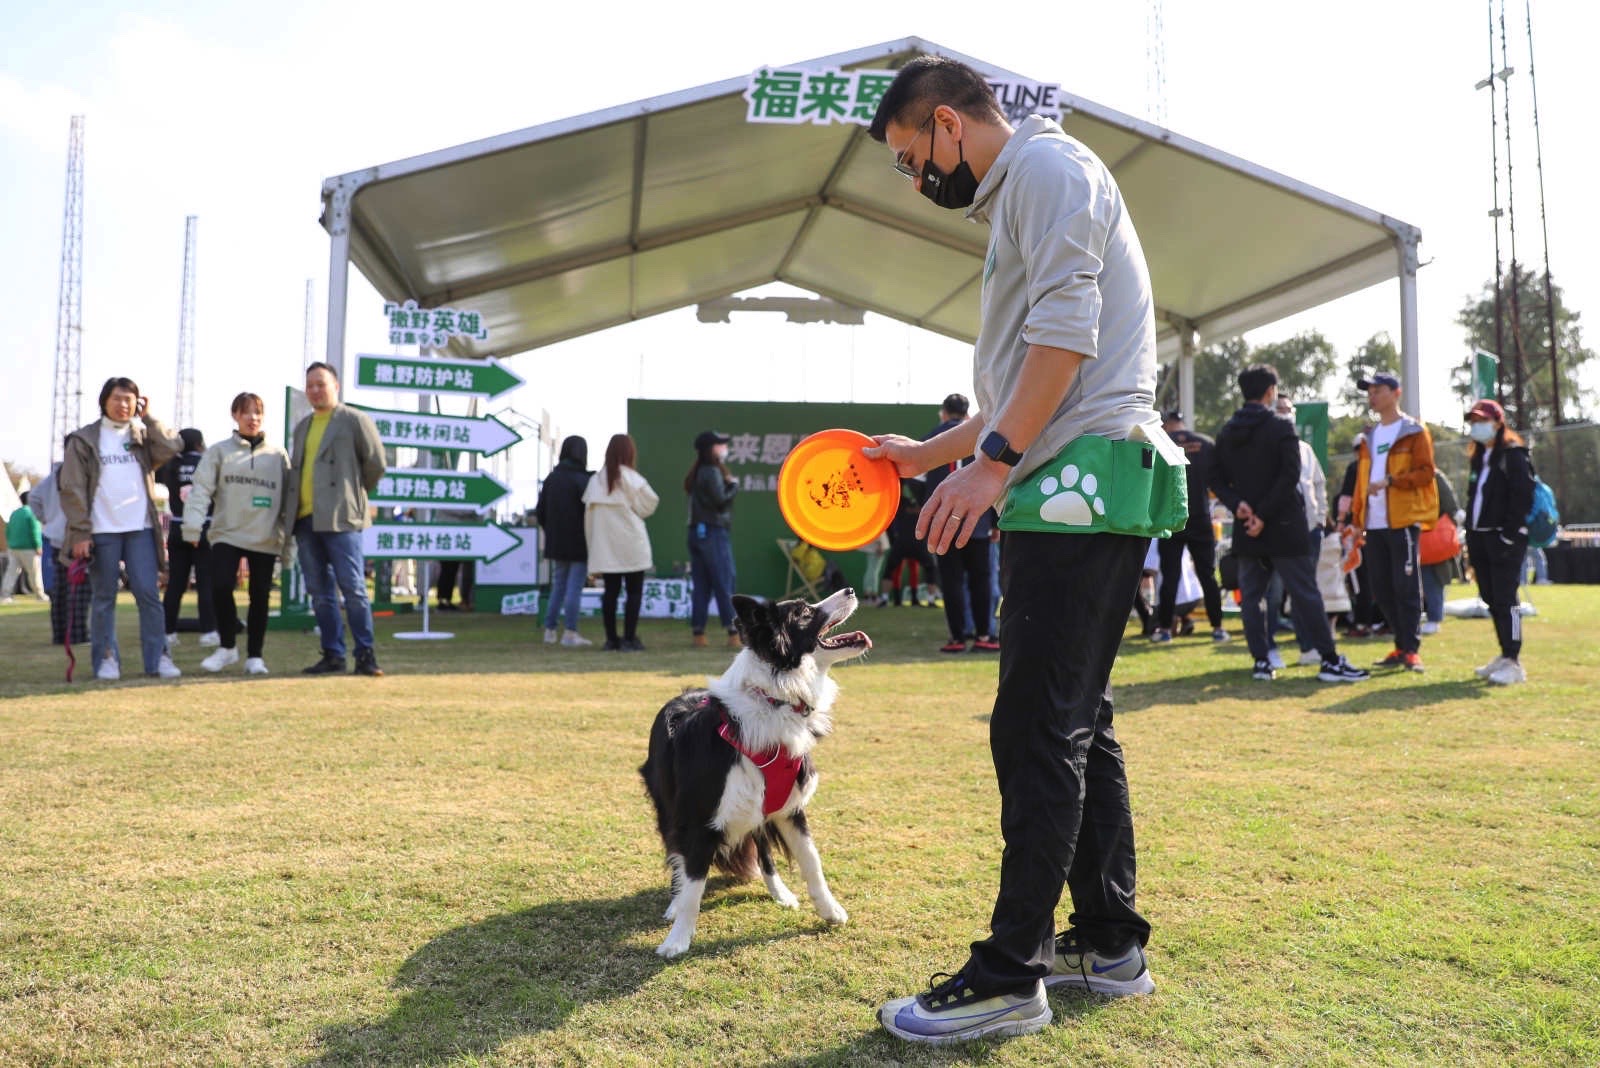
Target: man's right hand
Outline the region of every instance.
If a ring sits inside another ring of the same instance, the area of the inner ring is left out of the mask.
[[[931,466],[922,459],[923,442],[898,434],[873,435],[877,445],[862,448],[863,455],[870,459],[887,459],[894,463],[900,478],[913,478],[922,474]]]
[[[71,547],[70,554],[71,558],[76,559],[86,559],[91,555],[92,547],[92,541],[85,540],[76,543]]]

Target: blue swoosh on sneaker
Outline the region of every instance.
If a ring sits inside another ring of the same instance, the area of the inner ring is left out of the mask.
[[[1107,964],[1103,966],[1097,963],[1091,963],[1091,971],[1095,974],[1100,975],[1127,964],[1135,959],[1133,955],[1129,955],[1119,960]]]

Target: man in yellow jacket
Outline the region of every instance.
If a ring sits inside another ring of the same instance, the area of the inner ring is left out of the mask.
[[[1421,531],[1433,527],[1438,515],[1433,444],[1427,426],[1399,411],[1401,388],[1398,378],[1386,372],[1357,381],[1379,422],[1362,433],[1356,446],[1357,470],[1352,506],[1354,525],[1366,529],[1364,550],[1374,597],[1393,633],[1396,648],[1376,664],[1421,672],[1420,637],[1422,598],[1418,540]]]

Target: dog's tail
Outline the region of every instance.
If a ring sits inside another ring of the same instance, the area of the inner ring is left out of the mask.
[[[716,868],[734,880],[742,882],[755,880],[760,874],[755,833],[718,851],[713,862]]]

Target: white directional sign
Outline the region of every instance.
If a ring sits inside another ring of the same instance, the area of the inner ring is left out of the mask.
[[[362,533],[363,553],[368,558],[403,558],[476,560],[493,561],[522,545],[522,539],[510,529],[494,523],[480,525],[461,524],[385,523],[369,525]]]
[[[484,508],[510,493],[510,487],[484,471],[461,472],[444,470],[390,468],[383,475],[376,490],[369,495],[369,503],[378,506],[408,507],[417,505],[450,508]]]
[[[491,456],[523,440],[518,433],[494,417],[449,416],[411,411],[386,410],[357,405],[349,405],[372,416],[384,445],[436,450],[458,450]]]

